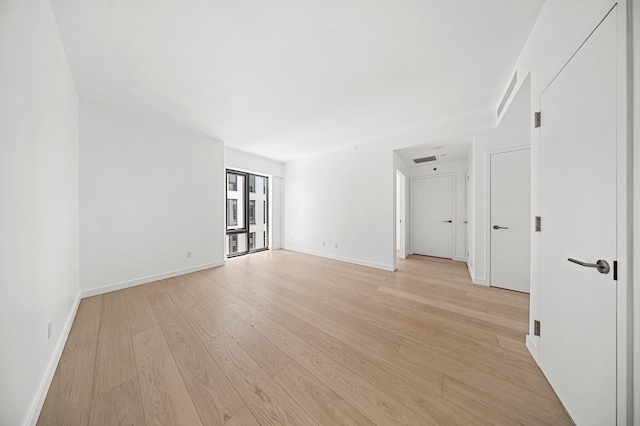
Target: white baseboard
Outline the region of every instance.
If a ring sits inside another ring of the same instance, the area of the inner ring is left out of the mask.
[[[152,282],[177,276],[199,271],[216,267],[223,266],[226,261],[222,261],[209,263],[167,272],[134,279],[85,290],[81,291],[81,298],[85,298],[135,286]]]
[[[487,286],[486,281],[484,278],[480,278],[473,276],[471,277],[474,284],[476,284],[486,286]]]
[[[458,256],[453,259],[454,261],[465,262],[466,264],[466,257],[465,257]]]
[[[529,351],[534,359],[536,363],[540,364],[539,363],[538,358],[539,351],[537,339],[536,339],[532,336],[528,334],[526,336],[526,346]]]
[[[475,284],[487,286],[486,281],[484,278],[479,278],[475,276],[473,271],[470,267],[468,263],[467,262],[467,266],[469,274],[473,283]],[[464,261],[466,262],[466,258]]]
[[[384,270],[393,272],[395,269],[394,265],[386,265],[373,262],[366,261],[358,259],[344,257],[325,253],[317,252],[296,247],[286,246],[283,249],[325,258],[356,264],[363,266],[371,267]]]
[[[65,322],[59,338],[57,342],[46,369],[45,374],[42,380],[35,398],[29,411],[26,424],[31,426],[36,425],[45,400],[68,337],[81,300],[80,292],[78,292],[76,298]]]

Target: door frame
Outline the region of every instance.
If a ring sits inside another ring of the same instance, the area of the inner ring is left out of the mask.
[[[404,173],[398,169],[396,169],[396,191],[399,183],[400,192],[396,194],[395,201],[400,204],[400,217],[396,217],[395,230],[400,229],[400,258],[405,260],[407,256],[406,245],[406,191],[407,193],[406,184],[406,177]],[[397,222],[401,220],[403,222]]]
[[[487,151],[485,154],[485,182],[487,182],[486,189],[485,218],[486,218],[485,229],[487,237],[485,240],[485,264],[486,278],[485,285],[491,288],[491,242],[492,235],[491,230],[491,189],[492,185],[491,178],[491,157],[492,155],[518,151],[531,150],[531,144],[523,144],[521,145],[504,148],[499,148]],[[530,267],[532,267],[531,261],[530,259]]]
[[[457,227],[458,223],[457,218],[457,172],[444,172],[434,174],[415,176],[411,177],[411,231],[411,253],[415,254],[414,246],[413,242],[414,238],[414,228],[413,224],[415,223],[414,216],[414,202],[415,198],[414,194],[415,186],[414,184],[415,180],[427,178],[434,178],[446,176],[451,176],[453,180],[452,203],[453,218],[452,247],[452,255],[451,259],[454,260],[456,256]]]
[[[631,63],[628,50],[631,35],[628,29],[628,20],[630,4],[629,0],[608,0],[586,31],[543,85],[537,95],[538,109],[541,96],[575,54],[612,10],[617,6],[617,96],[617,203],[617,251],[618,270],[617,293],[617,349],[617,379],[617,425],[622,426],[632,421],[633,399],[633,378],[630,374],[633,358],[629,337],[632,326],[631,286],[632,280],[632,239],[628,234],[628,229],[633,229],[632,193],[633,189],[631,181],[633,142],[629,126],[633,122],[632,111],[633,94],[629,92],[631,73]],[[539,272],[531,275],[537,280],[538,303],[536,312],[530,311],[530,329],[526,339],[526,345],[537,363],[539,358],[539,341],[533,332],[533,319],[541,319],[539,310],[541,285],[539,280],[541,263],[539,257],[532,256],[532,266]],[[534,128],[534,136],[539,148],[541,141],[541,132]],[[538,148],[535,154],[538,159],[538,174],[542,173]],[[539,215],[540,204],[534,206]],[[539,203],[540,188],[536,185]],[[542,218],[542,232],[544,232],[544,218]],[[542,249],[537,239],[538,250]],[[536,233],[532,232],[534,239]]]
[[[471,231],[470,222],[470,212],[471,204],[470,199],[471,195],[470,180],[470,170],[466,168],[465,173],[465,219],[464,223],[465,241],[465,260],[468,267],[470,263],[470,247],[469,247],[471,239],[470,236]]]

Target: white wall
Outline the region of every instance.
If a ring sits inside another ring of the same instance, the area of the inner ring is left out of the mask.
[[[393,271],[395,256],[394,244],[395,222],[394,204],[395,174],[392,151],[384,149],[377,143],[369,143],[350,147],[285,164],[285,248]]]
[[[283,186],[284,166],[282,163],[234,149],[224,146],[224,156],[225,168],[265,175],[270,176],[269,189],[270,194],[269,213],[269,219],[271,224],[270,237],[270,248],[279,250],[282,246],[283,227],[282,223],[283,219]]]
[[[456,203],[456,208],[454,222],[454,229],[456,242],[455,247],[454,260],[461,261],[466,261],[465,242],[466,225],[464,224],[466,203],[465,196],[465,175],[468,165],[466,161],[450,162],[435,164],[424,164],[410,168],[411,178],[426,176],[432,176],[452,173],[455,175]]]
[[[483,111],[469,116],[455,117],[448,121],[415,128],[396,134],[383,136],[373,141],[291,162],[285,163],[284,202],[284,248],[390,270],[394,269],[395,251],[395,170],[399,168],[409,180],[408,169],[401,160],[397,161],[394,150],[441,139],[463,137],[496,126],[495,113],[491,111]],[[411,225],[409,220],[405,228],[407,245],[410,240]],[[409,211],[410,197],[405,199]],[[410,185],[407,181],[406,190],[410,193]],[[335,242],[341,243],[338,248],[333,247]]]
[[[80,105],[80,175],[80,281],[84,296],[134,285],[209,267],[221,265],[224,261],[224,194],[225,184],[223,143],[213,139],[84,101]],[[186,257],[186,252],[191,252],[191,258]]]
[[[472,227],[473,240],[470,246],[470,272],[475,283],[489,285],[486,281],[488,265],[488,244],[489,220],[487,208],[489,203],[488,196],[488,190],[490,183],[487,171],[488,157],[492,151],[520,146],[530,146],[531,137],[530,133],[531,119],[529,78],[527,77],[512,101],[497,128],[476,135],[470,155],[470,174],[472,193],[472,216],[470,220]]]
[[[282,163],[241,151],[225,146],[224,149],[224,155],[225,167],[234,169],[282,178],[284,175],[284,166]]]
[[[0,425],[19,425],[34,422],[37,418],[66,338],[79,299],[78,266],[78,98],[49,3],[45,0],[5,0],[0,3],[0,150],[0,342]],[[53,320],[53,335],[47,340],[47,323]]]

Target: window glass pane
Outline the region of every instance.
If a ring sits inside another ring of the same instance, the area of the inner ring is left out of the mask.
[[[233,199],[228,199],[227,202],[227,226],[236,226],[238,221],[237,220],[238,217],[237,212],[237,200]]]
[[[226,247],[227,255],[235,255],[245,253],[247,252],[247,233],[240,233],[238,234],[232,234],[226,235]]]
[[[237,191],[237,175],[233,174],[227,174],[228,182],[228,190],[231,191]]]
[[[256,224],[255,211],[255,209],[256,205],[255,200],[250,200],[249,203],[249,223],[252,224]]]
[[[255,192],[255,175],[249,175],[249,192]]]
[[[245,217],[245,189],[246,179],[244,175],[228,172],[227,175],[227,213],[227,230],[234,230],[246,228]]]

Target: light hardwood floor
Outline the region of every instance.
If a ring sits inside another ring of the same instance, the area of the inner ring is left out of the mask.
[[[398,272],[392,273],[278,249],[229,260],[225,266],[89,298],[82,301],[43,408],[38,424],[51,425],[155,424],[160,425],[317,425],[498,425],[521,424],[572,425],[570,419],[524,345],[528,319],[529,295],[472,284],[464,263],[418,256],[398,261]]]

